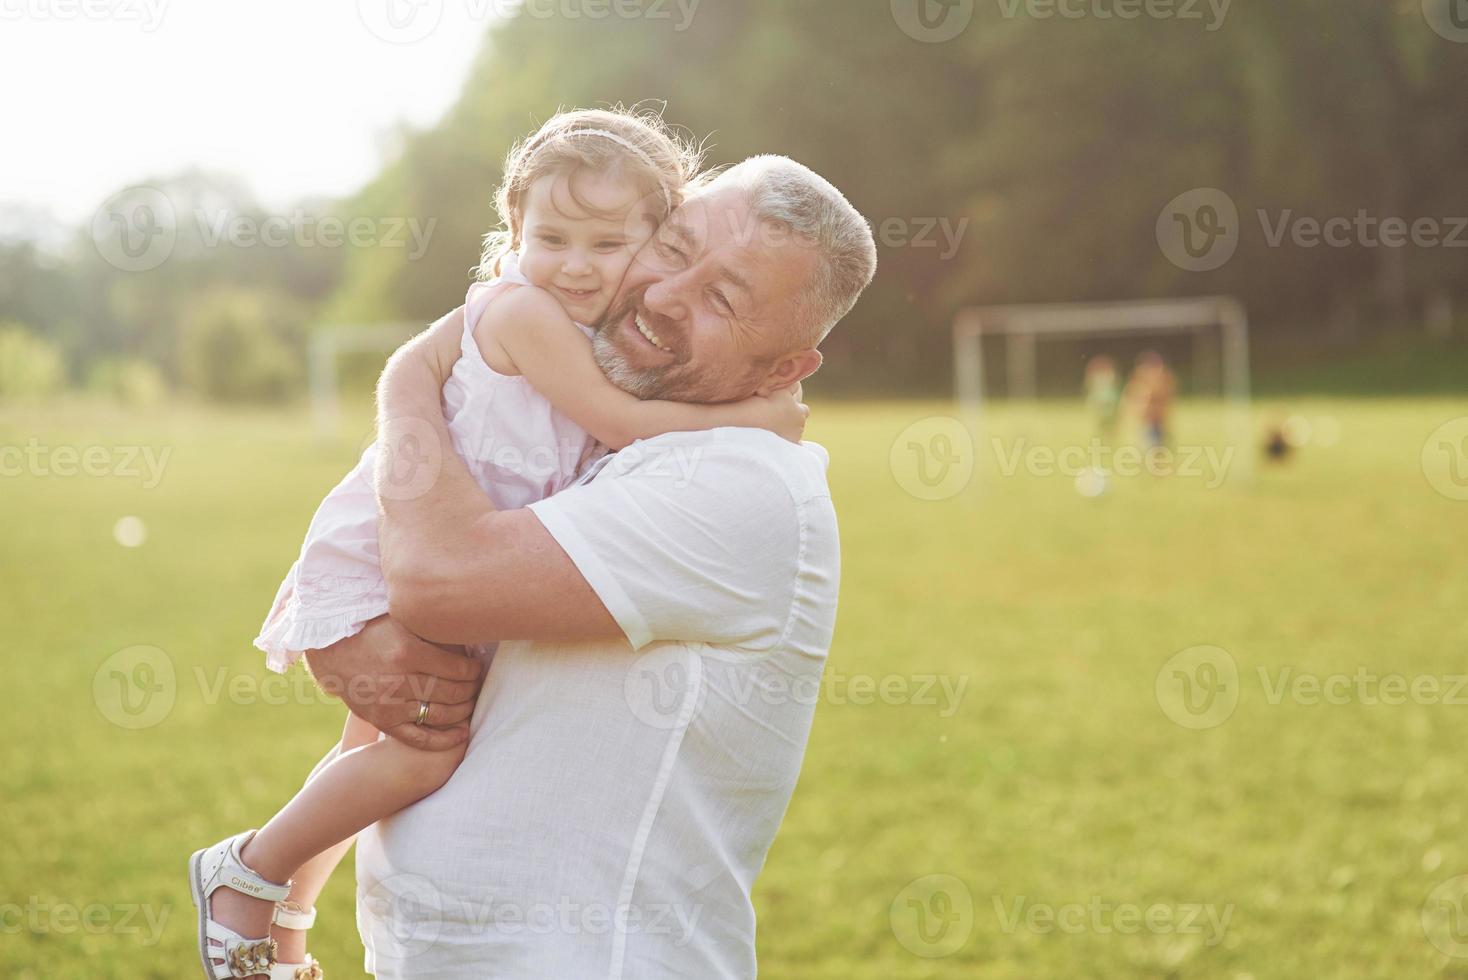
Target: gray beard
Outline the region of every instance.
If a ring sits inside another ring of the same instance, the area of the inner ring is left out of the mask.
[[[637,370],[629,365],[621,351],[617,349],[608,337],[605,329],[598,329],[592,339],[592,350],[597,364],[608,379],[616,386],[642,400],[662,399],[668,396],[662,391],[664,380],[661,372],[656,369]]]

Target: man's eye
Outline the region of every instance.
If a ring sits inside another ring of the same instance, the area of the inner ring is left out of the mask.
[[[658,249],[664,256],[673,257],[682,257],[684,253],[669,241],[661,239],[658,242]]]
[[[727,315],[732,315],[734,311],[732,305],[723,294],[717,291],[712,291],[711,296],[715,307]]]

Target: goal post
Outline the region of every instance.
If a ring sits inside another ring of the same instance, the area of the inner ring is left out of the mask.
[[[328,438],[336,435],[340,425],[339,361],[342,354],[379,352],[388,355],[425,327],[420,322],[390,322],[358,325],[331,325],[318,328],[310,334],[308,357],[309,389],[313,421],[318,436]]]
[[[959,311],[953,325],[954,389],[962,413],[980,421],[985,400],[983,339],[990,337],[1004,337],[1006,396],[1012,399],[1033,399],[1036,393],[1036,348],[1039,341],[1174,334],[1187,334],[1200,338],[1216,330],[1220,341],[1222,387],[1228,436],[1240,449],[1240,472],[1246,479],[1250,475],[1252,430],[1247,314],[1242,304],[1232,297],[1219,296],[1185,299],[1162,299],[1116,302],[971,307]]]

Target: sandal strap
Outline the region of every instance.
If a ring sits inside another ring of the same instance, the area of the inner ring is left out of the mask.
[[[288,901],[279,901],[275,904],[272,923],[293,930],[309,930],[314,926],[317,916],[317,911],[314,907],[310,908],[304,908],[296,903]]]
[[[269,974],[270,980],[323,980],[323,972],[318,961],[308,954],[304,963],[276,963],[271,969]]]
[[[292,883],[288,881],[284,884],[268,881],[244,864],[241,856],[243,847],[254,834],[253,829],[221,842],[208,849],[203,856],[203,891],[206,899],[218,888],[225,887],[262,900],[275,902],[285,900],[289,895]]]

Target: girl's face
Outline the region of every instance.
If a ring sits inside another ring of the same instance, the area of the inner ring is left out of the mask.
[[[656,223],[636,189],[607,175],[583,172],[574,177],[575,196],[566,175],[548,175],[537,180],[526,194],[521,224],[519,270],[533,284],[551,293],[575,322],[595,324],[608,309],[635,254],[656,229]]]

